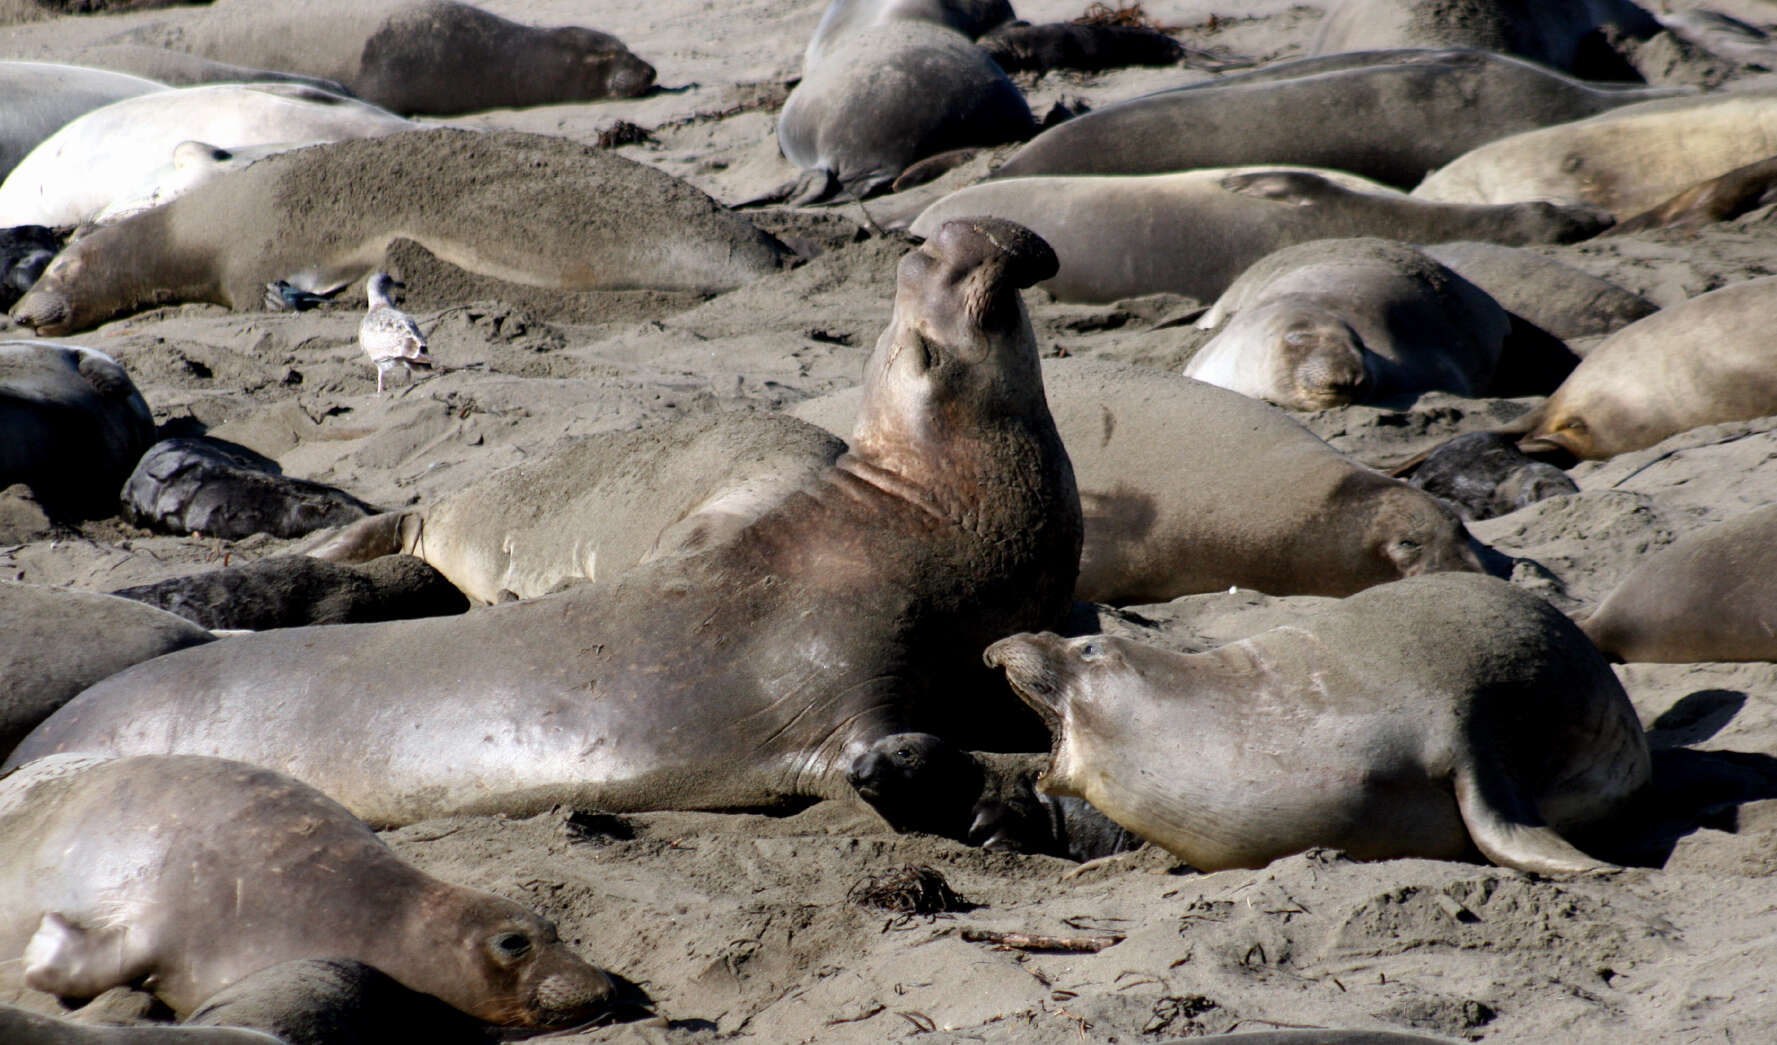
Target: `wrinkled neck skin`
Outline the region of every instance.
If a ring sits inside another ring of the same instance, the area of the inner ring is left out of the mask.
[[[38,282],[15,306],[11,315],[43,336],[59,336],[88,329],[117,316],[143,308],[188,301],[206,301],[233,307],[234,303],[224,298],[211,259],[200,252],[177,250],[163,207],[94,232],[70,245],[47,267]]]

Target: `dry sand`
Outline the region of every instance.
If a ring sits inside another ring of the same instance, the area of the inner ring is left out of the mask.
[[[1660,801],[1628,836],[1597,843],[1635,867],[1615,876],[1551,881],[1479,864],[1408,860],[1360,865],[1328,851],[1289,858],[1263,870],[1200,875],[1149,849],[1082,872],[1064,861],[984,852],[924,836],[894,836],[864,809],[828,802],[791,817],[699,814],[439,820],[388,833],[391,844],[430,872],[527,901],[558,921],[566,939],[652,997],[659,1019],[564,1035],[573,1042],[1143,1042],[1210,1032],[1298,1026],[1386,1027],[1496,1043],[1745,1042],[1769,1040],[1777,1018],[1777,665],[1623,666],[1620,670],[1658,753]],[[856,205],[802,214],[751,212],[772,231],[828,250],[801,268],[717,298],[626,294],[570,307],[467,279],[451,283],[420,252],[404,254],[415,312],[445,372],[381,401],[355,339],[359,301],[300,316],[189,306],[144,313],[67,340],[113,353],[132,374],[168,435],[207,431],[275,457],[289,474],[334,484],[383,507],[422,504],[574,436],[689,412],[775,408],[853,384],[886,318],[901,239],[870,234]],[[579,22],[614,32],[658,68],[664,91],[640,100],[475,114],[448,123],[556,133],[587,142],[621,119],[653,129],[653,139],[621,150],[735,203],[794,177],[772,141],[773,120],[821,9],[820,1],[488,0],[487,8],[540,24]],[[1688,531],[1777,498],[1777,419],[1696,430],[1647,451],[1574,469],[1582,491],[1474,527],[1515,562],[1515,580],[1580,614],[1639,559]],[[0,545],[0,577],[107,590],[289,550],[293,543],[260,537],[235,542],[156,536],[110,519]],[[1666,304],[1777,269],[1777,219],[1766,210],[1697,235],[1658,234],[1541,250]],[[1059,305],[1028,296],[1042,350],[1176,368],[1194,347],[1185,327],[1159,324],[1195,303],[1163,296],[1101,307]],[[1453,434],[1499,424],[1532,403],[1428,396],[1408,410],[1356,408],[1306,416],[1322,437],[1367,462],[1388,465]],[[1282,2],[1154,1],[1146,8],[1191,46],[1265,61],[1300,54],[1319,17],[1318,8]],[[1184,649],[1246,632],[1283,610],[1243,592],[1104,613],[1104,627]],[[936,867],[974,909],[934,918],[896,916],[847,902],[853,884],[913,863]],[[1212,75],[1176,67],[1021,80],[1038,114],[1063,97],[1100,103]],[[92,42],[151,18],[201,17],[201,8],[39,22],[0,30],[0,54],[32,58]],[[966,928],[1123,938],[1095,955],[1027,954],[965,941]],[[1082,0],[1024,0],[1017,10],[1033,22],[1075,16]]]

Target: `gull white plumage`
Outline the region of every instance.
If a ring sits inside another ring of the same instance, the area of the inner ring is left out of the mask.
[[[411,382],[413,369],[431,369],[433,361],[427,352],[426,341],[414,320],[394,306],[392,291],[398,285],[390,275],[379,272],[372,276],[367,285],[369,308],[359,327],[360,345],[378,368],[377,395],[382,397],[386,373],[398,366],[404,367]]]

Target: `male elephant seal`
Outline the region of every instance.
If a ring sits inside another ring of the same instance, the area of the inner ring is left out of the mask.
[[[213,636],[203,628],[170,613],[115,596],[0,581],[0,751],[9,751],[33,728],[82,690],[132,665],[180,649],[213,641]]]
[[[1604,653],[1626,661],[1692,662],[1697,661],[1777,661],[1777,506],[1766,506],[1680,538],[1636,566],[1580,625]]]
[[[1371,63],[1330,68],[1322,58],[1273,66],[1264,78],[1237,76],[1163,91],[1107,105],[1043,131],[996,169],[993,178],[1045,175],[1142,174],[1264,163],[1277,163],[1343,170],[1405,189],[1413,187],[1430,172],[1485,143],[1510,134],[1587,117],[1626,104],[1678,93],[1675,89],[1589,84],[1519,59],[1479,50],[1405,50],[1374,52]],[[1360,108],[1360,120],[1330,120],[1327,114]]]
[[[327,796],[277,772],[219,759],[179,755],[118,758],[63,754],[24,765],[0,780],[0,826],[8,842],[0,868],[0,989],[30,988],[67,1000],[88,999],[114,986],[143,983],[176,1013],[187,1014],[224,987],[267,966],[301,958],[340,957],[365,961],[405,984],[490,1023],[541,1028],[583,1021],[605,1006],[615,991],[609,978],[558,941],[553,925],[511,900],[441,882],[404,863],[363,824]]]
[[[125,194],[133,192],[170,161],[181,141],[196,140],[227,148],[289,143],[308,143],[382,135],[414,129],[414,123],[374,106],[302,86],[273,84],[205,86],[155,92],[108,105],[73,120],[32,150],[0,184],[0,225],[72,226],[88,221]]]
[[[952,29],[973,40],[993,29],[1015,20],[1014,12],[1008,0],[831,0],[805,50],[804,67],[810,70],[844,39],[870,27],[898,21],[924,22]]]
[[[1611,866],[1583,854],[1556,832],[1605,819],[1649,779],[1650,755],[1636,713],[1609,666],[1573,624],[1542,600],[1495,578],[1441,575],[1408,579],[1352,596],[1302,620],[1197,654],[1182,654],[1110,636],[1018,635],[993,644],[985,657],[1048,722],[1055,737],[1043,789],[1083,797],[1113,819],[1204,871],[1258,866],[1314,846],[1337,847],[1360,859],[1459,858],[1476,849],[1498,865],[1542,873],[1581,872]]]
[[[1626,61],[1612,49],[1606,35],[1644,39],[1660,30],[1653,16],[1629,0],[1443,0],[1431,4],[1421,0],[1337,0],[1330,4],[1309,47],[1313,55],[1388,47],[1472,47],[1518,55],[1540,64],[1594,78],[1638,79]]]
[[[1251,264],[1284,247],[1311,240],[1353,236],[1376,236],[1414,243],[1477,239],[1513,245],[1568,242],[1589,237],[1608,225],[1608,219],[1590,210],[1532,202],[1499,206],[1427,204],[1366,180],[1337,172],[1284,168],[1231,168],[1158,175],[1017,178],[985,182],[956,191],[928,207],[910,226],[916,235],[927,235],[945,220],[972,215],[991,216],[1027,225],[1052,244],[1060,261],[1059,274],[1042,286],[1062,301],[1107,302],[1157,291],[1208,299],[1220,294]]]
[[[866,392],[849,452],[720,545],[641,566],[617,580],[448,618],[280,631],[236,639],[228,657],[166,657],[93,688],[26,740],[15,759],[65,751],[218,753],[276,767],[324,788],[360,815],[381,824],[470,811],[535,812],[562,802],[611,810],[766,807],[808,796],[849,797],[848,768],[879,737],[927,731],[969,748],[1023,742],[1040,734],[979,665],[980,651],[996,637],[1031,626],[1058,626],[1070,607],[1082,526],[1072,472],[1045,403],[1034,340],[1018,290],[1053,272],[1054,256],[1035,235],[1005,222],[950,222],[900,263],[894,315],[867,366]]]
[[[853,32],[809,70],[786,101],[778,122],[778,142],[785,157],[798,168],[824,176],[829,184],[820,190],[830,195],[833,182],[859,198],[887,186],[916,161],[954,149],[1023,140],[1037,130],[1023,96],[1003,71],[964,35],[950,29],[920,21],[894,21]]]
[[[75,517],[112,514],[116,510],[117,490],[153,439],[154,427],[151,411],[123,369],[111,357],[89,348],[24,341],[0,342],[0,490],[15,483],[26,483],[52,516]]]
[[[70,121],[90,111],[130,97],[166,89],[165,83],[113,71],[52,63],[0,61],[0,180],[10,172],[31,150]]]
[[[732,411],[684,418],[635,430],[591,435],[549,456],[503,470],[426,508],[378,515],[349,527],[309,554],[336,562],[358,562],[399,551],[422,558],[468,595],[484,603],[544,595],[570,582],[610,580],[661,552],[719,544],[832,464],[847,448],[841,439],[817,427],[777,414]]]
[[[1669,307],[1624,328],[1598,345],[1548,399],[1509,430],[1527,436],[1520,446],[1529,451],[1560,449],[1582,459],[1604,458],[1653,445],[1674,434],[1707,424],[1761,417],[1777,412],[1777,372],[1771,365],[1767,335],[1777,324],[1777,276],[1737,283]]]
[[[115,37],[111,43],[161,46],[236,65],[301,74],[336,81],[364,100],[400,113],[446,115],[484,109],[578,102],[636,96],[653,87],[656,71],[609,34],[578,26],[540,28],[514,22],[479,8],[449,0],[312,0],[296,6],[276,0],[233,0],[198,17],[153,24]]]
[[[1765,88],[1641,102],[1571,123],[1520,133],[1479,146],[1429,175],[1412,193],[1418,199],[1456,203],[1504,203],[1529,199],[1598,206],[1621,220],[1638,215],[1697,183],[1769,157],[1777,140],[1777,90]]]
[[[1282,249],[1251,266],[1222,295],[1197,325],[1217,333],[1194,354],[1183,371],[1188,376],[1291,409],[1313,410],[1442,390],[1466,396],[1488,394],[1511,326],[1510,317],[1490,296],[1442,265],[1404,244],[1374,238],[1346,238],[1306,242]]]
[[[1455,514],[1436,499],[1354,462],[1276,408],[1237,393],[1165,372],[1089,359],[1050,359],[1042,367],[1049,406],[1075,469],[1086,525],[1076,598],[1093,602],[1142,604],[1237,586],[1277,594],[1345,595],[1420,572],[1482,570],[1471,539]],[[848,430],[857,412],[858,392],[849,390],[797,405],[793,413],[837,431]]]
[[[396,238],[411,239],[451,265],[516,283],[569,290],[648,289],[718,292],[779,269],[790,255],[778,242],[682,181],[604,150],[539,135],[441,129],[341,142],[276,155],[201,186],[169,204],[94,232],[64,250],[12,312],[15,319],[49,336],[81,329],[141,307],[180,301],[210,301],[233,308],[259,308],[268,283],[283,279],[302,291],[329,291],[367,275]]]

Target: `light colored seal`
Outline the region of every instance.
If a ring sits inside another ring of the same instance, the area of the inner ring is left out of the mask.
[[[239,66],[301,74],[336,81],[364,100],[400,113],[446,115],[485,109],[579,102],[636,96],[653,88],[656,71],[609,34],[578,26],[541,28],[518,23],[471,5],[442,0],[312,0],[296,6],[276,0],[233,0],[194,17],[156,23],[116,36],[110,43],[160,46]]]
[[[1528,250],[1480,242],[1454,242],[1422,246],[1421,251],[1481,288],[1511,314],[1562,340],[1609,334],[1658,310],[1652,301],[1573,266]],[[1614,226],[1600,235],[1612,235],[1620,226]]]
[[[1527,435],[1520,445],[1528,451],[1562,449],[1582,459],[1604,458],[1653,445],[1676,433],[1707,424],[1761,417],[1777,412],[1777,371],[1771,366],[1766,333],[1777,326],[1777,276],[1737,283],[1666,308],[1624,328],[1598,345],[1548,399],[1509,430]]]
[[[281,631],[233,639],[229,657],[166,656],[89,690],[26,740],[15,759],[64,751],[209,751],[273,766],[316,784],[374,823],[399,823],[456,812],[539,812],[560,803],[610,810],[767,807],[810,797],[850,797],[849,766],[882,735],[929,732],[966,747],[1034,741],[1041,732],[980,665],[980,651],[996,637],[1028,627],[1058,626],[1070,608],[1081,524],[1072,472],[1045,403],[1035,343],[1018,290],[1053,272],[1054,254],[1028,231],[999,221],[952,222],[901,261],[893,317],[867,365],[866,393],[849,452],[725,541],[702,552],[659,559],[616,580],[447,618]]]
[[[992,645],[985,656],[1050,726],[1055,738],[1042,789],[1084,798],[1109,817],[1204,871],[1255,866],[1316,846],[1339,847],[1357,859],[1460,858],[1475,849],[1496,864],[1544,874],[1608,869],[1556,833],[1605,819],[1649,780],[1650,758],[1641,723],[1611,668],[1571,622],[1540,599],[1498,579],[1451,574],[1408,579],[1361,593],[1289,624],[1194,655],[1107,636],[1018,635]]]
[[[729,289],[780,268],[790,255],[782,245],[679,179],[600,149],[541,135],[439,129],[339,142],[266,158],[228,177],[212,179],[170,204],[93,232],[64,250],[12,312],[14,319],[47,335],[84,329],[122,312],[177,301],[209,301],[235,308],[261,308],[267,284],[281,279],[305,291],[330,291],[368,275],[397,238],[407,238],[460,268],[530,286],[577,290],[650,288],[710,292]]]
[[[1405,189],[1418,184],[1426,174],[1485,143],[1510,134],[1595,115],[1624,104],[1680,93],[1675,89],[1586,83],[1516,58],[1478,50],[1445,51],[1408,49],[1372,52],[1365,64],[1333,63],[1316,57],[1266,68],[1266,76],[1237,75],[1112,103],[1049,128],[1014,153],[992,176],[1144,174],[1265,163],[1290,164],[1346,171]],[[1327,114],[1359,109],[1362,119],[1329,121]]]
[[[70,121],[90,111],[130,97],[166,89],[164,83],[113,71],[52,63],[0,61],[0,179],[4,178],[31,150]],[[12,226],[22,222],[5,222]]]
[[[1291,409],[1314,410],[1441,390],[1472,397],[1488,393],[1512,324],[1507,313],[1485,292],[1415,249],[1393,241],[1370,238],[1347,238],[1300,243],[1271,254],[1244,271],[1197,325],[1217,333],[1190,358],[1184,375]]]
[[[27,988],[63,999],[88,999],[114,986],[143,983],[179,1015],[188,1014],[227,985],[268,966],[308,957],[354,958],[372,965],[405,984],[490,1023],[538,1028],[581,1022],[602,1009],[615,992],[610,979],[557,940],[554,926],[513,901],[431,878],[399,859],[372,831],[327,796],[280,773],[221,759],[174,755],[112,759],[63,754],[21,766],[0,781],[0,827],[8,841],[0,863],[0,990]]]
[[[1222,293],[1250,265],[1281,248],[1310,240],[1350,236],[1377,236],[1414,243],[1475,239],[1511,244],[1568,242],[1594,235],[1609,221],[1587,209],[1528,203],[1494,206],[1430,204],[1360,178],[1331,171],[1290,168],[1230,168],[1157,175],[1017,178],[985,182],[956,191],[928,207],[910,226],[916,235],[926,235],[945,220],[968,215],[994,216],[1029,226],[1054,246],[1062,268],[1043,288],[1065,301],[1106,302],[1153,292],[1170,292],[1209,300]]]
[[[1336,0],[1330,4],[1309,47],[1311,55],[1392,47],[1470,47],[1518,55],[1543,65],[1595,79],[1637,79],[1627,62],[1610,47],[1605,31],[1620,37],[1645,38],[1660,30],[1652,15],[1628,0]]]
[[[9,752],[27,733],[62,705],[93,684],[132,665],[180,649],[209,642],[214,637],[203,628],[170,613],[115,596],[0,581],[0,750]]]
[[[1684,536],[1640,562],[1580,625],[1604,653],[1626,661],[1692,662],[1697,661],[1777,661],[1777,538],[1777,506],[1766,506]]]
[[[593,434],[545,457],[500,471],[424,509],[382,514],[348,527],[309,554],[336,562],[360,562],[399,551],[421,557],[472,598],[484,603],[539,596],[579,581],[608,581],[664,552],[711,547],[727,539],[835,462],[847,447],[841,439],[809,424],[776,414],[735,411],[676,419],[634,430]],[[855,404],[844,425],[849,434],[855,417]]]
[[[831,0],[805,50],[804,69],[812,68],[841,41],[863,29],[896,21],[924,22],[952,29],[973,40],[993,29],[1014,20],[1014,12],[1008,0]]]
[[[1777,150],[1777,89],[1763,88],[1642,102],[1583,120],[1513,135],[1478,147],[1432,173],[1412,193],[1418,199],[1456,203],[1503,203],[1533,199],[1598,206],[1621,220],[1638,215],[1695,184],[1765,158]]]
[[[1144,603],[1238,587],[1279,594],[1346,595],[1373,585],[1427,572],[1482,569],[1471,539],[1454,513],[1433,497],[1357,464],[1269,404],[1174,374],[1092,359],[1045,359],[1044,380],[1048,402],[1076,472],[1086,530],[1075,597],[1097,603]],[[797,404],[793,413],[836,431],[848,430],[856,413],[856,389]]]
[[[301,143],[383,135],[414,128],[410,121],[370,105],[301,86],[264,84],[256,85],[217,85],[159,91],[113,103],[74,119],[31,151],[0,184],[0,226],[30,224],[68,227],[88,221],[122,197],[141,193],[141,186],[176,157],[175,148],[188,139],[228,148],[285,143]]]
[[[77,517],[114,514],[121,485],[155,436],[152,412],[122,367],[109,356],[91,348],[26,341],[0,341],[0,490],[15,483],[26,483],[52,516]]]
[[[133,186],[121,190],[102,208],[86,220],[93,225],[110,224],[172,201],[210,179],[227,172],[242,169],[265,157],[320,142],[281,141],[268,144],[225,149],[201,141],[187,140],[175,146],[168,161],[152,170]]]
[[[991,58],[958,31],[921,21],[892,21],[850,32],[808,72],[786,100],[778,122],[778,142],[784,156],[795,166],[826,178],[828,195],[835,184],[860,198],[888,185],[915,162],[950,150],[1022,140],[1037,130],[1023,95]]]
[[[335,94],[350,96],[353,92],[337,81],[282,71],[251,68],[158,47],[133,44],[101,43],[58,53],[58,57],[77,65],[114,71],[146,78],[165,85],[179,87],[218,83],[284,83],[304,85]]]

